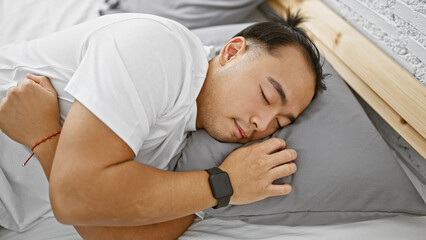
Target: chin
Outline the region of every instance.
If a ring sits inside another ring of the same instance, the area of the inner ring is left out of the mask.
[[[225,136],[219,133],[214,131],[210,132],[211,131],[206,130],[210,136],[214,138],[216,140],[220,142],[227,143],[240,143],[242,144],[250,142],[250,140],[246,139],[240,139],[235,136],[231,135],[232,136]]]
[[[229,143],[233,143],[238,142],[235,140],[239,140],[234,136],[227,136],[220,132],[215,129],[207,128],[205,128],[206,131],[211,137],[220,142]]]
[[[246,139],[238,139],[235,141],[234,142],[245,144],[245,143],[249,143],[254,141],[256,140]]]

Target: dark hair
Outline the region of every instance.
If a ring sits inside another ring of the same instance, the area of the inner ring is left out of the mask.
[[[272,22],[263,22],[252,25],[246,28],[234,36],[235,37],[241,36],[248,40],[254,40],[255,42],[259,42],[265,46],[269,54],[274,55],[277,49],[283,46],[293,45],[300,48],[308,61],[315,75],[315,96],[318,92],[327,89],[323,81],[326,75],[323,74],[322,69],[321,56],[316,46],[307,35],[303,29],[297,26],[305,20],[301,15],[299,11],[294,14],[287,10],[287,17],[285,20],[278,16],[274,17]]]

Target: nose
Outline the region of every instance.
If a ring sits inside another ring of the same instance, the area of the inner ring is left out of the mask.
[[[262,113],[252,117],[251,119],[251,123],[254,127],[255,131],[259,132],[263,132],[269,129],[269,128],[271,124],[274,119],[274,115],[270,112],[269,113],[265,112],[262,112]]]

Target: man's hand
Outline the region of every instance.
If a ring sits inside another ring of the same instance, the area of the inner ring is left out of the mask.
[[[9,88],[6,97],[1,100],[0,105],[0,129],[8,136],[12,139],[31,148],[37,142],[49,135],[61,129],[60,123],[59,106],[56,92],[47,77],[28,74],[26,79],[18,81],[17,86]]]
[[[290,161],[296,160],[297,155],[296,151],[292,149],[284,149],[286,144],[284,140],[277,138],[272,138],[261,143],[255,143],[243,148],[237,149],[228,156],[219,168],[220,168],[228,173],[234,190],[234,195],[231,197],[230,204],[237,205],[255,202],[273,196],[289,194],[293,188],[288,184],[276,185],[272,183],[274,180],[291,175],[296,171],[296,165]]]

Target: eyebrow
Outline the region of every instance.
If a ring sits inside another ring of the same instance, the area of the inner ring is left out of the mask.
[[[273,78],[271,77],[267,77],[268,80],[273,86],[276,90],[280,96],[282,105],[285,105],[287,101],[286,96],[286,95],[281,84]],[[296,117],[290,114],[285,116],[290,120],[290,123],[294,122],[296,118]]]

